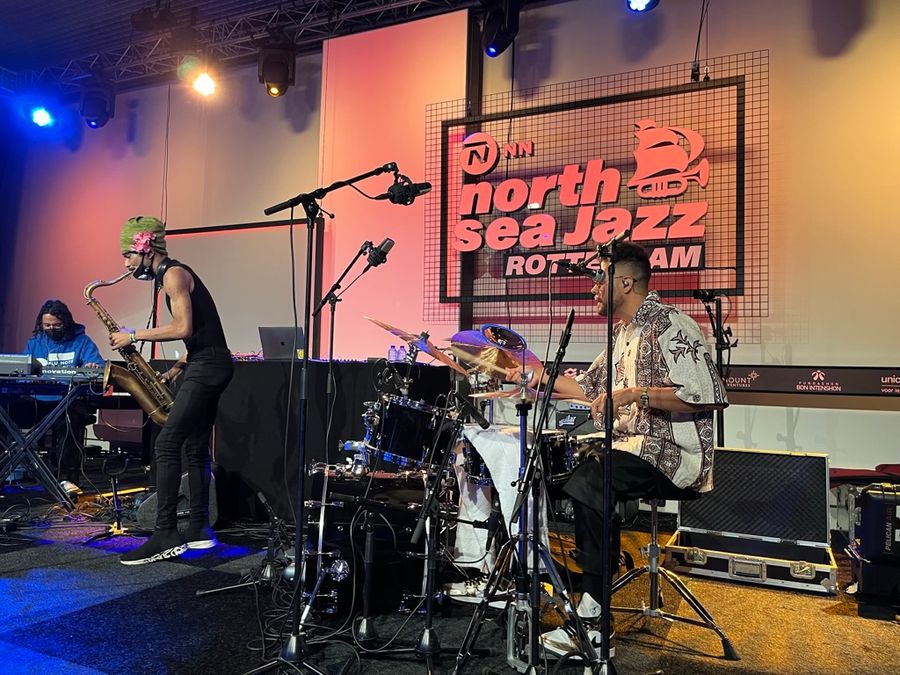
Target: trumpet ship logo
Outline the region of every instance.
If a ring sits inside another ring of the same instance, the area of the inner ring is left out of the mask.
[[[639,143],[633,153],[637,166],[635,173],[626,185],[636,189],[639,197],[647,199],[675,197],[684,193],[692,181],[705,188],[709,179],[709,162],[705,157],[696,162],[706,146],[701,135],[693,130],[681,127],[658,127],[655,120],[645,119],[636,123],[637,130],[633,132]],[[685,141],[687,149],[680,142]]]

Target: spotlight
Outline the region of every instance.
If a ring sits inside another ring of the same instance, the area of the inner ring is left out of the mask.
[[[510,46],[518,33],[520,0],[498,0],[492,4],[484,19],[482,30],[482,46],[486,55],[492,58],[498,56]]]
[[[627,8],[631,11],[637,13],[648,12],[655,8],[659,4],[659,0],[626,0]]]
[[[203,96],[208,97],[215,93],[216,85],[215,81],[208,71],[205,69],[195,77],[192,84],[193,89]]]
[[[296,59],[293,45],[280,45],[282,46],[261,48],[258,55],[258,76],[259,82],[265,84],[269,97],[281,97],[295,81],[295,71]]]
[[[55,122],[55,119],[48,109],[42,106],[31,107],[28,113],[30,120],[39,127],[43,128],[52,126]]]
[[[201,56],[193,53],[183,56],[175,72],[179,80],[185,83],[190,83],[191,87],[200,94],[206,97],[211,96],[216,91],[215,70],[210,65],[210,58],[205,55]]]
[[[100,80],[95,80],[82,87],[81,97],[80,112],[86,123],[90,128],[99,128],[105,126],[110,119],[114,117],[115,111],[115,94],[111,86]]]

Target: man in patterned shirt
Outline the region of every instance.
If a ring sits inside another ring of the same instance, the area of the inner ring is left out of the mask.
[[[615,266],[612,307],[607,307],[607,281],[605,277],[591,288],[600,315],[611,311],[616,319],[612,360],[608,361],[606,351],[598,356],[587,371],[576,378],[559,376],[554,390],[568,396],[592,400],[591,413],[596,429],[604,429],[606,369],[609,361],[614,367],[612,400],[613,426],[612,486],[614,494],[639,491],[666,483],[704,493],[712,488],[713,442],[713,412],[728,405],[724,388],[705,344],[705,338],[695,321],[675,307],[662,303],[657,293],[648,291],[651,269],[648,255],[641,246],[625,242],[615,247],[613,261]],[[576,555],[583,570],[583,595],[577,612],[586,618],[597,618],[602,587],[601,533],[602,529],[602,469],[600,462],[602,446],[589,449],[587,459],[578,466],[563,489],[573,500],[575,515]],[[547,651],[562,654],[575,647],[565,630],[557,629],[541,637]],[[618,559],[619,537],[617,523],[612,523],[610,543],[614,561]],[[547,380],[541,369],[530,377],[531,386],[540,386]],[[519,371],[509,371],[508,379],[515,381]],[[609,263],[604,260],[600,268],[605,272]],[[591,630],[592,637],[599,641],[599,633]]]

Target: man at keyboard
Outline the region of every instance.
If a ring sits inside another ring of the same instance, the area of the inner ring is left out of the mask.
[[[58,299],[46,300],[38,311],[32,336],[28,341],[23,352],[33,357],[45,367],[52,368],[103,367],[104,363],[97,346],[86,334],[84,325],[75,322],[67,305]],[[81,470],[82,447],[85,431],[93,412],[84,400],[76,399],[53,427],[52,436],[54,442],[52,467],[59,478],[78,485]],[[55,406],[58,397],[37,396],[30,412],[35,422],[48,412],[42,408]]]

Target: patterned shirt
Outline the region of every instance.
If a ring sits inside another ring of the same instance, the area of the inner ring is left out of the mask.
[[[688,404],[728,406],[725,390],[706,346],[703,334],[695,321],[675,307],[661,303],[657,292],[650,292],[628,324],[620,322],[614,327],[613,364],[613,390],[631,387],[672,387],[677,397]],[[713,412],[673,412],[631,404],[620,409],[613,425],[613,449],[634,453],[656,467],[678,487],[703,492],[712,490],[713,442]],[[607,359],[605,350],[594,361],[589,369],[577,378],[588,399],[592,400],[605,390]],[[602,412],[594,420],[595,426],[602,431],[604,424]]]

